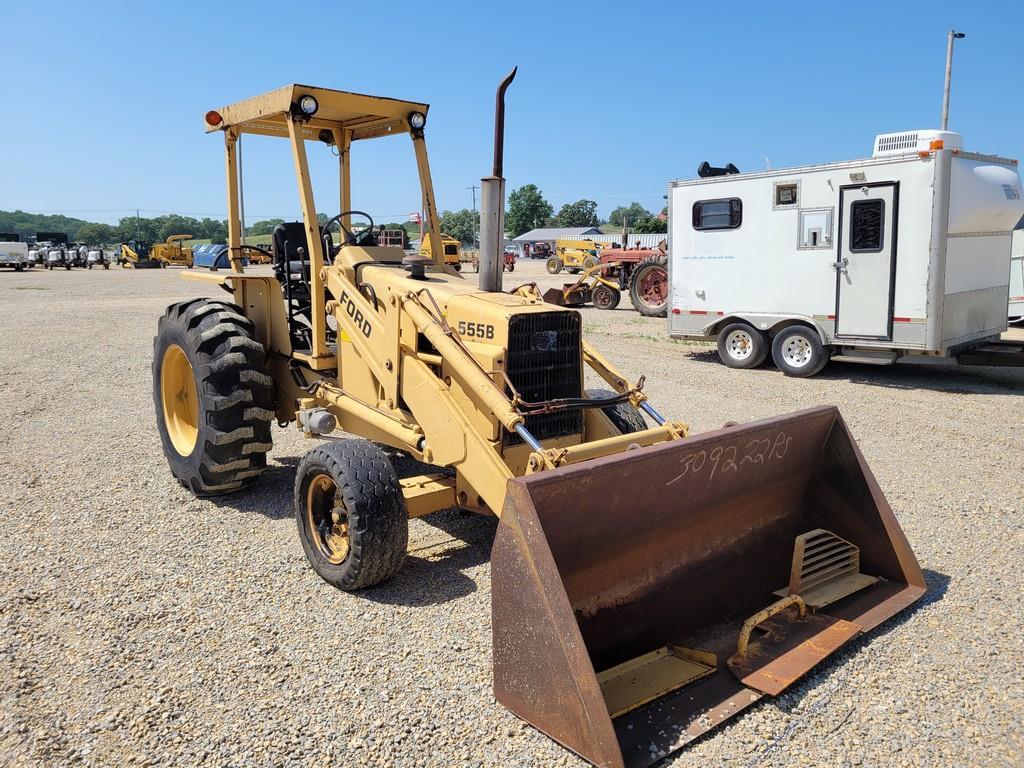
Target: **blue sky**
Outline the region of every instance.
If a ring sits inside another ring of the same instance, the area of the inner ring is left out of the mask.
[[[6,57],[0,73],[0,146],[4,150],[0,210],[22,209],[113,222],[132,211],[225,217],[223,143],[202,130],[205,111],[294,81],[431,103],[427,137],[439,208],[470,207],[470,189],[490,169],[494,87],[514,63],[521,69],[508,95],[505,165],[509,188],[535,182],[555,206],[581,198],[597,200],[601,214],[633,200],[658,210],[668,179],[694,176],[698,162],[733,163],[745,170],[847,159],[868,155],[878,132],[939,126],[946,32],[952,25],[968,34],[956,48],[950,128],[964,133],[966,149],[1024,157],[1024,102],[1021,98],[1023,2],[676,3],[546,2],[304,2],[46,3],[15,0],[4,10]],[[358,144],[353,151],[353,203],[381,220],[397,219],[420,206],[410,142],[397,138]],[[298,202],[286,142],[253,137],[244,148],[247,220],[295,216]],[[310,147],[319,210],[335,214],[334,161],[323,147]]]

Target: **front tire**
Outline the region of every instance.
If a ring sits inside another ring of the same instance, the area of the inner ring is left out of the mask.
[[[731,368],[742,369],[750,369],[755,368],[762,364],[770,351],[770,344],[766,335],[746,323],[733,323],[728,325],[720,331],[717,337],[717,343],[718,353],[722,363]]]
[[[621,434],[630,434],[646,430],[648,427],[642,415],[630,403],[626,402],[600,408]],[[603,389],[587,389],[586,394],[589,399],[600,399],[616,396],[615,392]]]
[[[599,282],[592,290],[591,301],[596,308],[603,310],[613,310],[620,304],[621,294],[618,290]]]
[[[255,328],[236,305],[209,299],[195,299],[171,305],[159,322],[154,344],[153,372],[153,396],[161,442],[173,475],[197,496],[215,495],[237,490],[260,475],[266,466],[266,453],[272,447],[271,424],[273,417],[273,381],[265,370],[265,350],[253,337]]]
[[[563,268],[563,264],[562,260],[556,257],[552,257],[547,260],[546,265],[546,269],[549,274],[557,274],[561,272]]]
[[[630,282],[630,298],[636,309],[643,315],[653,317],[663,317],[667,316],[668,289],[667,257],[664,253],[644,258],[633,272]]]
[[[301,461],[297,470],[294,490],[295,516],[303,549],[308,560],[318,575],[333,586],[347,591],[370,587],[393,577],[400,569],[405,559],[408,545],[408,517],[399,480],[385,453],[373,443],[359,439],[332,440],[308,452]]]
[[[772,357],[777,367],[790,377],[811,377],[820,372],[828,362],[828,355],[816,331],[804,325],[793,325],[783,329],[775,336],[772,345]]]

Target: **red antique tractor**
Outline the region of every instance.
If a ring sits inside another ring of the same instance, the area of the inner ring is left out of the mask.
[[[617,280],[622,291],[628,291],[634,306],[642,315],[656,317],[666,317],[669,288],[667,265],[668,257],[666,240],[662,240],[656,248],[641,248],[638,242],[634,248],[618,247],[604,248],[600,253],[600,261],[605,267],[602,271],[602,278]]]

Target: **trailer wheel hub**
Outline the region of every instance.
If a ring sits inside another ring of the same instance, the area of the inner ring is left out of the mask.
[[[803,337],[796,335],[792,335],[787,338],[782,346],[782,355],[785,361],[794,368],[799,368],[805,366],[810,362],[813,355],[813,351],[809,342]]]
[[[183,349],[175,344],[171,344],[164,353],[160,371],[161,399],[165,426],[174,449],[182,456],[192,455],[198,437],[199,411],[198,394],[192,367]]]
[[[726,337],[726,346],[731,357],[737,360],[743,360],[749,358],[753,351],[754,347],[753,339],[750,333],[744,330],[734,330]]]

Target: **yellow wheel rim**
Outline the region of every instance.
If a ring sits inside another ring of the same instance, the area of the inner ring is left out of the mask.
[[[312,543],[320,555],[331,564],[339,565],[346,559],[350,549],[348,516],[338,495],[338,488],[333,479],[327,474],[317,474],[309,484],[306,501],[306,524]]]
[[[164,423],[173,446],[177,453],[183,456],[191,455],[197,442],[199,421],[199,404],[196,383],[191,365],[183,349],[176,345],[170,345],[165,351],[162,361],[160,381]]]

